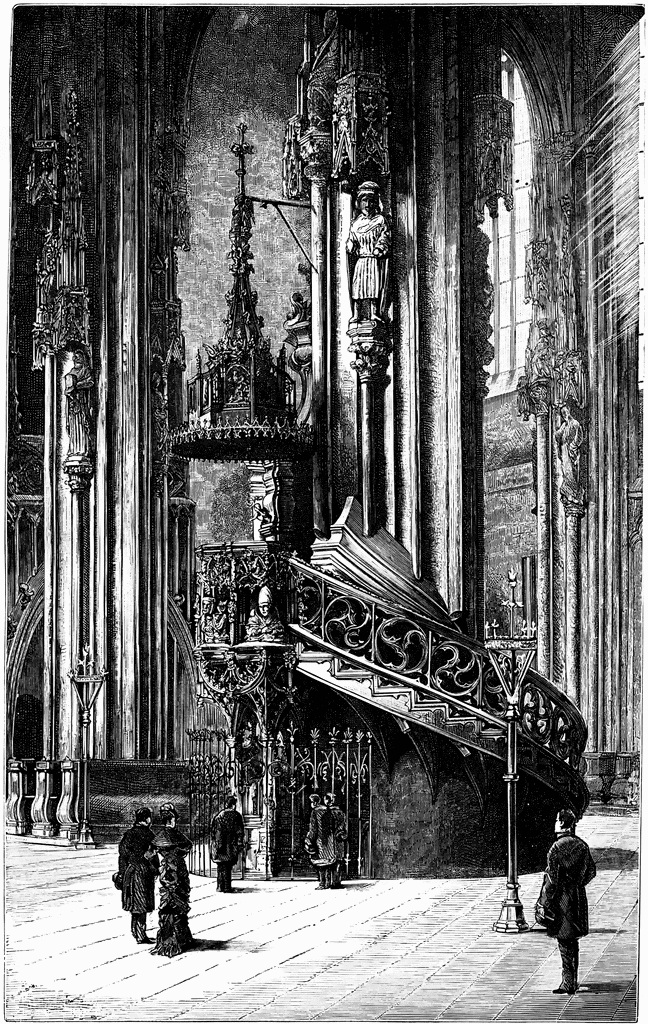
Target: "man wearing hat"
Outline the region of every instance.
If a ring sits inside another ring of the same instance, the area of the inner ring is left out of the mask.
[[[347,833],[346,818],[343,811],[336,804],[336,793],[332,791],[326,794],[325,799],[326,804],[332,814],[334,822],[334,838],[336,858],[335,864],[331,867],[331,882],[330,887],[333,889],[341,888],[341,871],[345,853],[345,845],[347,838]]]
[[[244,837],[244,823],[242,815],[236,808],[237,799],[232,795],[225,800],[225,808],[212,818],[210,829],[210,853],[212,861],[217,862],[217,890],[224,893],[232,893],[231,880],[232,869],[245,846]]]
[[[323,804],[313,805],[309,827],[305,842],[305,848],[318,872],[319,882],[318,889],[326,889],[331,888],[333,869],[336,863],[335,830],[335,819],[327,803]]]
[[[368,319],[374,321],[382,321],[386,305],[388,258],[391,242],[390,228],[379,207],[379,187],[374,181],[365,181],[358,189],[356,202],[360,212],[353,221],[346,246],[349,257],[349,268],[351,283],[352,322]]]
[[[131,933],[139,945],[153,942],[146,935],[146,915],[154,910],[155,902],[154,890],[156,878],[159,872],[159,860],[154,846],[155,836],[150,826],[152,818],[151,811],[148,807],[138,807],[135,812],[133,826],[125,832],[119,844],[118,851],[119,859],[117,877],[114,881],[122,890],[122,909],[131,913]]]
[[[314,835],[318,832],[318,827],[315,819],[324,812],[325,807],[321,802],[321,797],[317,793],[313,793],[309,796],[309,800],[311,807],[311,812],[309,822],[309,835]],[[326,888],[325,867],[318,866],[313,859],[313,863],[316,868],[318,876],[318,888]],[[309,848],[308,838],[306,841],[306,848],[312,858],[312,848]]]
[[[589,932],[588,905],[585,888],[596,875],[596,868],[587,843],[575,835],[576,817],[570,809],[562,809],[558,813],[555,825],[556,840],[549,850],[546,872],[548,883],[545,900],[552,913],[552,919],[547,922],[547,935],[557,939],[562,961],[562,977],[560,985],[552,991],[558,994],[574,994],[578,988],[579,940]]]

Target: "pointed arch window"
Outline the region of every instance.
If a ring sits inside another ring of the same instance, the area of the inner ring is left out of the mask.
[[[530,240],[530,201],[532,166],[531,120],[523,83],[518,69],[511,58],[502,52],[502,96],[513,103],[514,156],[513,175],[514,201],[512,211],[507,211],[501,203],[498,217],[493,218],[485,211],[484,231],[490,236],[489,267],[494,289],[493,332],[492,341],[496,355],[488,368],[493,377],[503,374],[510,374],[512,387],[516,369],[523,367],[531,317],[531,305],[525,302],[525,250]]]

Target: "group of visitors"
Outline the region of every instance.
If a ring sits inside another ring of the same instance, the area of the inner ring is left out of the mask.
[[[346,818],[342,810],[336,806],[336,796],[334,792],[328,792],[322,804],[319,794],[315,793],[310,796],[311,812],[309,827],[305,842],[305,848],[318,872],[318,889],[341,889],[341,872],[347,836]]]
[[[155,945],[151,953],[172,957],[189,948],[193,942],[188,922],[190,883],[185,857],[192,847],[191,841],[176,827],[178,815],[173,803],[165,803],[159,809],[161,828],[155,833],[151,827],[152,813],[148,807],[137,808],[134,825],[124,834],[119,845],[119,858],[118,871],[113,877],[113,882],[122,894],[122,908],[131,913],[131,932],[138,944],[153,944],[146,932],[146,915],[154,910],[155,902],[155,880],[159,875],[160,885],[159,923]]]
[[[158,933],[151,953],[172,957],[190,948],[194,944],[188,922],[190,885],[185,859],[193,844],[177,827],[178,814],[173,804],[165,803],[159,808],[161,826],[155,833],[151,827],[152,813],[148,807],[140,807],[135,814],[135,823],[124,835],[119,845],[119,868],[112,880],[122,893],[122,908],[131,913],[131,932],[138,944],[153,944],[146,932],[146,915],[154,909],[155,878],[160,877],[160,898]],[[596,876],[596,867],[587,844],[575,834],[576,817],[569,809],[559,811],[555,825],[556,838],[548,853],[547,867],[539,900],[536,906],[536,919],[558,943],[562,962],[562,980],[555,993],[574,994],[578,987],[579,939],[589,933],[588,908],[585,886]],[[347,835],[346,816],[336,804],[336,794],[331,790],[322,801],[318,793],[310,795],[311,811],[305,847],[318,874],[318,889],[339,889]],[[225,807],[212,820],[210,827],[210,857],[217,865],[217,889],[224,893],[232,893],[231,878],[232,868],[245,848],[243,818],[236,808],[236,796],[226,798]]]
[[[190,839],[176,827],[178,815],[174,804],[166,803],[160,807],[160,829],[152,830],[152,812],[147,806],[136,809],[134,825],[126,831],[120,842],[118,871],[113,876],[113,882],[122,893],[122,908],[131,913],[131,933],[138,944],[154,944],[146,932],[146,915],[155,909],[155,881],[159,876],[159,908],[157,937],[151,953],[171,957],[183,952],[194,944],[188,922],[190,886],[186,857],[193,845]],[[225,808],[212,819],[210,831],[210,856],[217,864],[217,888],[224,893],[231,893],[231,870],[244,846],[243,818],[236,809],[236,798],[232,796],[227,799]]]

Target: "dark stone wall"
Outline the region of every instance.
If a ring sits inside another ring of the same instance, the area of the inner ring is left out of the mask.
[[[464,755],[446,738],[429,733],[427,744],[438,767],[437,790],[434,797],[417,755],[412,749],[402,754],[389,774],[377,774],[375,785],[373,854],[374,872],[377,877],[462,877],[503,875],[506,871],[506,790],[502,777],[503,763],[486,758],[482,768],[474,751],[466,756],[480,780],[481,800],[463,765]],[[553,840],[553,827],[561,798],[522,774],[518,794],[519,872],[536,871],[545,866],[547,849]]]

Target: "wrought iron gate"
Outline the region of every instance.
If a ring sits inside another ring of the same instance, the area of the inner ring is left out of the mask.
[[[327,793],[335,793],[337,805],[345,815],[347,831],[344,854],[344,874],[347,878],[370,877],[372,860],[372,737],[369,732],[333,727],[324,734],[312,728],[303,742],[293,724],[260,742],[243,734],[235,739],[220,728],[189,730],[188,795],[189,833],[193,846],[188,861],[189,870],[195,874],[211,876],[217,874],[209,853],[210,820],[224,807],[226,797],[234,792],[238,796],[246,827],[247,849],[239,866],[241,874],[265,877],[289,874],[291,878],[315,874],[304,845],[309,825],[311,809],[310,796],[317,793],[323,802]]]
[[[189,837],[194,844],[188,858],[188,870],[194,874],[207,875],[216,874],[216,865],[212,865],[209,849],[209,835],[211,819],[224,805],[225,797],[231,794],[235,773],[233,746],[224,730],[212,730],[204,728],[186,731],[190,742],[190,755],[188,765],[188,793]]]
[[[314,872],[304,848],[311,813],[310,796],[317,793],[323,802],[327,792],[335,793],[337,806],[345,813],[347,832],[344,856],[344,872],[347,878],[371,877],[372,864],[372,738],[371,733],[334,727],[323,736],[318,728],[311,730],[303,746],[295,728],[289,726],[285,736],[279,732],[274,741],[275,754],[271,767],[275,782],[277,809],[275,844],[275,874],[290,872],[290,877]]]

